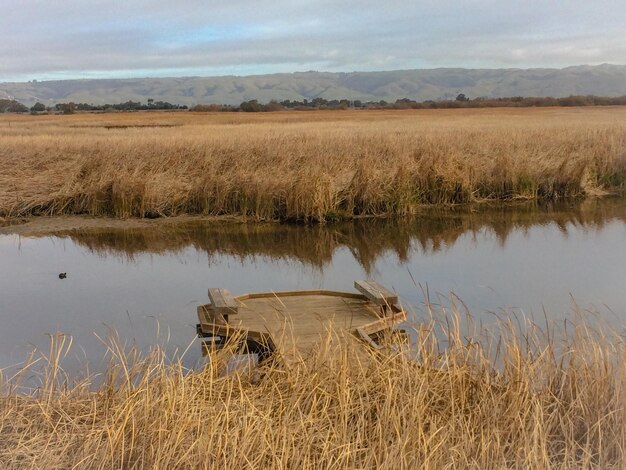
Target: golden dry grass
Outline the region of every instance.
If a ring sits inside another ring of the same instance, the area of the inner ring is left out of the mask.
[[[93,385],[93,377],[71,386],[58,365],[68,346],[67,338],[57,337],[47,356],[48,363],[40,371],[41,387],[24,395],[19,377],[4,378],[0,403],[0,463],[3,468],[431,468],[623,468],[625,461],[625,346],[619,337],[581,324],[560,336],[527,323],[521,331],[510,320],[487,332],[459,326],[467,321],[455,314],[432,319],[418,328],[414,360],[402,352],[373,355],[355,354],[355,342],[325,343],[317,353],[286,370],[271,365],[260,371],[223,374],[225,352],[213,353],[211,364],[202,372],[187,374],[179,363],[169,364],[157,349],[144,358],[123,351],[114,340],[110,344],[111,364],[99,385]],[[20,377],[32,375],[38,364],[30,364]]]
[[[0,116],[0,217],[11,217],[41,214],[86,214],[124,217],[167,216],[182,214],[234,215],[265,219],[320,221],[357,215],[410,214],[423,205],[461,203],[486,200],[561,198],[623,189],[626,179],[626,107],[597,108],[309,112],[252,114],[137,113],[63,116]]]

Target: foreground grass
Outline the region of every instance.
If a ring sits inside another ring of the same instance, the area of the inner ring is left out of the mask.
[[[3,468],[401,468],[623,468],[626,424],[624,413],[624,343],[617,337],[594,330],[582,324],[561,335],[541,331],[530,323],[520,330],[507,321],[491,332],[474,333],[459,326],[467,320],[454,315],[418,328],[414,361],[406,354],[363,355],[352,342],[326,342],[316,355],[302,360],[291,369],[266,366],[261,377],[244,372],[224,375],[225,354],[214,354],[210,365],[202,372],[187,374],[179,363],[168,365],[158,349],[143,358],[110,344],[111,364],[97,386],[92,378],[70,387],[58,365],[66,351],[67,341],[58,338],[47,357],[48,363],[41,372],[41,387],[25,395],[19,377],[4,378],[0,403],[0,462]],[[36,364],[26,368],[21,377],[32,374]]]
[[[265,219],[320,221],[364,215],[411,214],[424,205],[451,204],[488,200],[553,199],[598,194],[625,188],[626,176],[626,108],[490,110],[450,110],[284,113],[267,115],[168,113],[97,115],[0,117],[0,218],[34,215],[85,214],[124,217],[152,217],[185,214],[232,215]]]

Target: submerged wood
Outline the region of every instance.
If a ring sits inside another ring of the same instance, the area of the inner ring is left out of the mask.
[[[236,305],[236,315],[229,315],[220,303],[212,303],[198,306],[198,334],[213,347],[222,347],[234,338],[245,343],[249,351],[258,353],[260,361],[272,357],[278,357],[288,363],[295,358],[305,356],[312,352],[329,333],[334,337],[341,337],[346,334],[354,336],[373,348],[381,348],[376,339],[383,333],[391,331],[393,327],[406,319],[405,311],[399,306],[395,294],[386,296],[384,305],[364,294],[323,290],[269,292],[246,294],[231,298]],[[388,290],[376,284],[385,294],[391,294]],[[222,299],[216,294],[212,299]]]

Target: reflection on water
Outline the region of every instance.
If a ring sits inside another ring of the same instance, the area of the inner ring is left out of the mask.
[[[156,225],[150,228],[67,231],[38,237],[0,236],[0,322],[0,367],[21,361],[30,344],[46,346],[46,334],[61,331],[73,335],[79,352],[92,364],[105,350],[93,332],[106,336],[108,327],[118,331],[122,340],[142,348],[159,340],[167,343],[169,350],[184,350],[193,340],[196,305],[206,302],[206,289],[210,286],[228,287],[235,294],[252,291],[324,288],[353,291],[352,281],[369,276],[397,290],[405,305],[414,310],[414,320],[419,320],[426,290],[434,303],[454,291],[477,316],[512,308],[527,315],[543,315],[543,307],[554,319],[570,316],[573,297],[584,308],[604,311],[621,325],[626,318],[626,200],[608,199],[572,204],[430,211],[410,220],[371,219],[320,227],[301,227],[273,224],[220,224],[201,222]],[[59,280],[59,272],[68,272],[67,279]]]
[[[536,226],[550,226],[567,237],[570,231],[600,231],[606,224],[616,221],[624,223],[626,219],[626,203],[621,199],[585,201],[577,204],[523,205],[515,207],[484,207],[480,209],[432,210],[422,216],[409,219],[368,219],[347,223],[313,227],[269,224],[214,224],[207,222],[194,222],[148,228],[120,230],[88,230],[55,233],[58,238],[67,238],[99,255],[125,256],[131,261],[136,255],[147,253],[161,254],[180,251],[190,247],[213,256],[228,255],[245,262],[260,257],[300,262],[322,270],[332,264],[334,254],[340,248],[348,249],[366,273],[370,273],[379,257],[393,253],[401,263],[406,262],[416,250],[425,253],[435,253],[453,246],[460,237],[490,232],[503,248],[511,232],[524,233]]]

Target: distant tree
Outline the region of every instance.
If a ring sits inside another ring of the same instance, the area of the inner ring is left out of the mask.
[[[74,102],[69,102],[71,103],[62,103],[61,108],[62,113],[65,114],[74,114],[76,109],[76,106]]]
[[[30,108],[30,111],[34,113],[42,112],[46,111],[46,109],[45,105],[39,102],[38,102]]]
[[[241,111],[248,112],[258,112],[265,111],[267,110],[266,106],[261,104],[256,100],[248,100],[250,101],[245,101],[240,104],[240,107]]]
[[[329,104],[328,100],[325,99],[320,97],[317,97],[311,101],[310,105],[314,107],[321,107],[326,106]]]
[[[407,109],[414,108],[418,107],[418,103],[414,100],[412,100],[408,98],[403,98],[401,99],[397,99],[395,103],[393,104],[393,108],[398,109]]]
[[[212,104],[205,104],[207,105],[198,104],[188,109],[194,112],[228,112],[228,111],[232,112],[238,109],[232,105]]]
[[[0,99],[0,113],[6,113],[4,112],[13,113],[21,113],[28,112],[29,108],[15,100],[5,99]]]
[[[271,100],[266,106],[266,110],[269,111],[280,111],[284,109],[284,107],[279,103],[275,100]]]
[[[456,101],[460,101],[463,102],[471,100],[465,95],[466,94],[460,93],[456,96]]]

